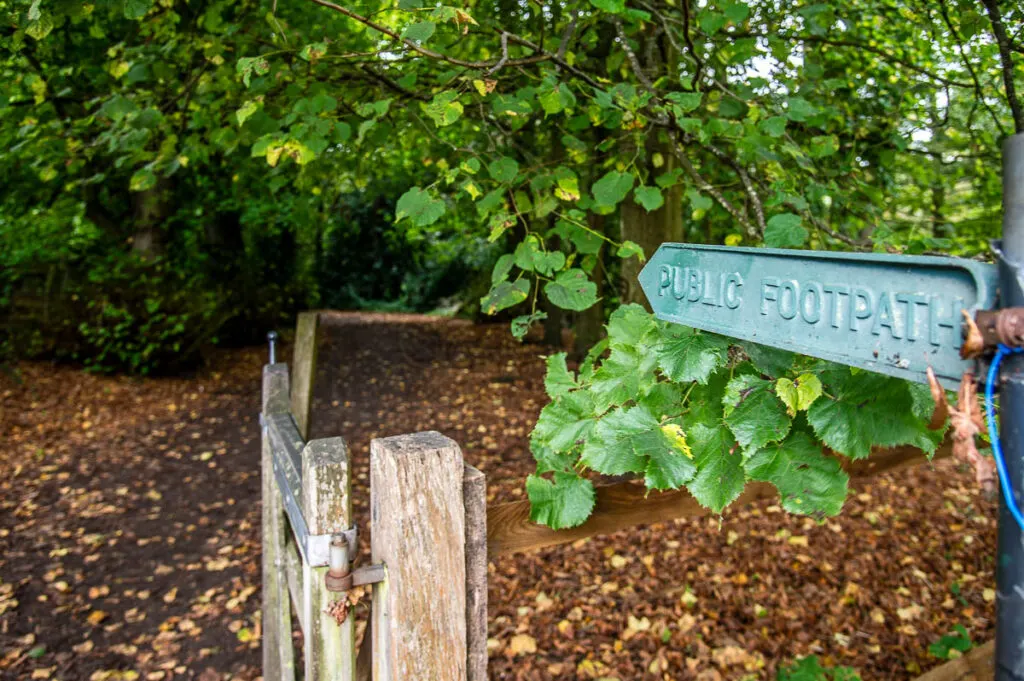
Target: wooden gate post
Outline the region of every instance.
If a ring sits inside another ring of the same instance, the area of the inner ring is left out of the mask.
[[[262,493],[262,575],[263,589],[262,626],[263,672],[265,681],[294,681],[294,654],[291,636],[290,602],[285,573],[286,518],[281,497],[273,471],[272,452],[266,424],[262,428],[262,452],[261,471]],[[288,368],[284,363],[265,365],[263,373],[262,404],[262,417],[265,423],[270,416],[290,412]]]
[[[327,591],[325,580],[328,567],[312,567],[303,560],[303,602],[305,677],[305,681],[352,681],[355,667],[354,640],[354,614],[349,614],[339,626],[330,610],[335,603],[344,608],[348,593]],[[339,534],[350,528],[352,523],[351,481],[349,472],[347,447],[342,437],[309,441],[302,453],[302,497],[303,513],[311,535]],[[346,563],[351,559],[346,548],[342,560]]]
[[[467,655],[466,606],[465,517],[463,498],[464,465],[461,451],[455,442],[435,431],[373,440],[371,444],[371,546],[373,563],[384,563],[386,579],[374,586],[372,622],[373,681],[466,681]]]
[[[298,430],[304,440],[309,440],[313,389],[317,364],[319,312],[303,312],[298,314],[293,351],[292,375],[291,411]]]

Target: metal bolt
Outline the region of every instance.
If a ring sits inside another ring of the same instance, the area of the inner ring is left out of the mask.
[[[267,333],[267,338],[269,345],[269,364],[276,364],[276,343],[278,335],[274,330]]]
[[[329,551],[329,569],[325,576],[325,583],[327,590],[334,592],[344,592],[352,588],[353,577],[350,571],[347,540],[342,535],[336,535],[331,539]]]

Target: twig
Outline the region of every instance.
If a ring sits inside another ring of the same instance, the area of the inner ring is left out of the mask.
[[[616,19],[614,23],[618,37],[629,62],[634,73],[649,93],[655,95],[653,85],[644,72],[641,64],[630,46],[622,24],[620,20]]]
[[[1001,135],[1005,136],[1007,133],[999,117],[986,100],[984,92],[979,79],[975,70],[965,54],[963,43],[960,35],[952,23],[949,16],[945,0],[941,0],[938,4],[942,18],[954,39],[957,49],[958,54],[972,79],[975,85],[975,95],[977,99],[984,106],[991,116]]]
[[[708,194],[724,209],[745,228],[746,232],[754,239],[757,235],[757,228],[716,188],[707,181],[696,169],[683,151],[676,136],[671,132],[673,151],[680,163],[702,191]]]
[[[454,65],[476,70],[484,70],[493,68],[496,62],[484,61],[469,61],[455,58],[423,47],[411,40],[402,37],[397,33],[347,8],[326,0],[310,0],[314,3],[338,12],[401,43],[410,49],[426,57],[446,62]],[[551,56],[538,49],[539,55],[516,60],[507,60],[503,66],[515,66],[533,64],[550,60]]]
[[[993,33],[999,48],[1002,65],[1003,78],[1006,94],[1013,117],[1016,133],[1024,133],[1024,108],[1017,96],[1014,81],[1014,68],[1010,51],[1010,44],[1000,12],[997,0],[982,0],[988,12],[993,28]]]
[[[569,44],[575,32],[577,26],[578,16],[577,11],[573,10],[571,14],[571,19],[562,37],[556,56],[557,60],[563,60],[565,56]]]

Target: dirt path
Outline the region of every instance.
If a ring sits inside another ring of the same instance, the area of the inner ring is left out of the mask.
[[[23,383],[0,377],[0,677],[7,678],[103,679],[252,679],[259,674],[259,513],[257,397],[262,350],[254,349],[219,353],[208,370],[191,379],[137,381],[96,377],[42,364],[22,365]],[[493,679],[716,679],[773,678],[777,662],[808,654],[859,668],[865,679],[908,679],[939,662],[926,647],[960,623],[976,642],[992,638],[993,504],[974,493],[969,474],[949,463],[881,477],[852,496],[842,517],[820,525],[765,505],[730,510],[721,518],[658,525],[492,562],[490,598],[491,675]],[[416,316],[336,313],[325,317],[312,436],[345,435],[357,469],[357,516],[364,533],[368,449],[370,438],[435,428],[460,442],[468,461],[487,473],[491,502],[522,498],[522,480],[533,469],[526,436],[544,402],[542,348],[515,343],[504,328]]]

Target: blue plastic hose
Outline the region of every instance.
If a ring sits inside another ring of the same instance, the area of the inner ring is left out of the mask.
[[[1008,475],[996,425],[994,406],[994,394],[999,365],[1005,356],[1022,352],[1024,348],[1013,348],[1000,344],[989,368],[986,381],[984,395],[986,420],[994,458],[999,478],[1001,489],[1008,509],[1019,526],[1024,530],[1024,518],[1017,504],[1012,485]],[[961,407],[966,409],[966,404]]]

